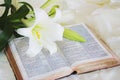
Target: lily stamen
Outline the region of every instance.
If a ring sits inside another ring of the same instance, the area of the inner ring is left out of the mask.
[[[38,32],[36,32],[37,38],[40,39],[40,33]]]

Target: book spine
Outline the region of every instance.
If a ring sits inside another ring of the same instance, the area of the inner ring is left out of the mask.
[[[22,76],[19,70],[14,58],[11,51],[9,46],[7,46],[5,50],[6,55],[12,69],[16,78],[16,80],[23,80]]]

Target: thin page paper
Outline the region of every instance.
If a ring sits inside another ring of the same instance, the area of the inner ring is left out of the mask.
[[[84,37],[85,37],[86,41],[87,42],[79,42],[71,41],[67,39],[65,39],[60,43],[58,43],[59,46],[64,55],[70,64],[74,66],[75,63],[80,63],[78,64],[92,61],[100,60],[112,57],[112,55],[103,47],[91,33],[85,26],[81,25],[77,25],[73,27],[70,28],[73,30],[77,32]]]
[[[45,50],[43,54],[42,52],[40,53],[36,57],[30,58],[28,57],[25,52],[27,50],[28,46],[28,39],[26,38],[18,38],[20,39],[15,39],[14,42],[15,46],[14,44],[15,49],[11,51],[15,51],[16,48],[16,52],[12,52],[15,54],[13,54],[16,60],[17,61],[18,61],[17,63],[19,66],[21,72],[25,74],[23,74],[24,79],[34,80],[35,79],[43,78],[52,74],[59,73],[60,71],[67,71],[68,69],[68,73],[69,75],[72,71],[68,66],[68,64],[67,64],[59,53],[56,53],[51,56],[46,52],[45,54]],[[63,72],[64,74],[65,76],[66,74],[64,72]],[[13,44],[12,45],[13,47]]]

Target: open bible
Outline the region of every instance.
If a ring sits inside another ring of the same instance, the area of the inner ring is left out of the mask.
[[[45,49],[44,49],[36,56],[31,58],[27,56],[25,52],[28,48],[29,44],[28,45],[29,39],[24,37],[23,37],[15,39],[11,41],[10,42],[8,47],[6,50],[6,54],[14,72],[16,76],[17,80],[58,80],[70,80],[66,78],[60,79],[63,77],[70,75],[74,72],[77,74],[83,73],[100,69],[107,68],[119,65],[120,61],[116,56],[105,44],[101,42],[94,36],[92,32],[88,27],[83,24],[79,24],[81,25],[74,25],[69,28],[77,32],[81,35],[86,39],[86,42],[80,43],[82,42],[69,41],[71,40],[65,39],[60,42],[56,42],[58,47],[58,49],[57,53],[50,55],[48,51]],[[71,80],[73,80],[72,77]],[[75,80],[77,80],[76,78]]]

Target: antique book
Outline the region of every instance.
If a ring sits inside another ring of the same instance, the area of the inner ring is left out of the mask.
[[[17,38],[11,41],[10,41],[9,45],[6,49],[6,54],[9,61],[17,79],[18,80],[55,80],[70,75],[70,76],[62,79],[60,80],[70,80],[69,78],[72,80],[73,80],[72,78],[78,78],[71,75],[74,72],[77,74],[88,72],[105,68],[107,68],[119,65],[120,63],[120,59],[113,53],[111,49],[94,35],[94,31],[93,33],[87,26],[83,24],[78,24],[80,25],[74,25],[70,27],[69,28],[75,31],[81,35],[86,39],[86,42],[81,42],[71,41],[67,39],[64,39],[64,40],[60,42],[56,42],[58,49],[57,53],[50,55],[48,51],[45,49],[44,49],[36,56],[31,58],[27,56],[25,52],[28,48],[29,44],[28,45],[29,39],[25,37]],[[76,80],[78,79],[74,79]]]

